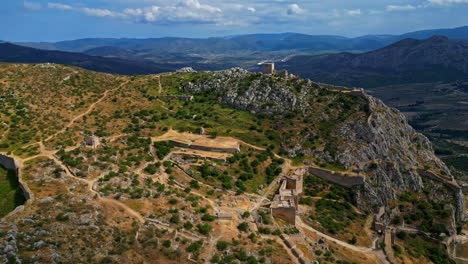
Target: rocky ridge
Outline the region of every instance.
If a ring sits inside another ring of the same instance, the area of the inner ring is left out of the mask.
[[[462,193],[446,165],[435,155],[430,141],[411,127],[404,116],[397,110],[387,106],[381,101],[361,91],[351,95],[350,91],[336,91],[337,87],[320,85],[309,80],[296,79],[290,81],[296,89],[291,89],[291,84],[286,85],[276,81],[274,77],[263,76],[240,69],[233,69],[214,73],[211,79],[200,82],[191,82],[181,89],[186,92],[214,91],[220,103],[242,110],[246,110],[258,115],[276,118],[295,113],[314,116],[313,122],[321,122],[325,121],[338,122],[332,134],[339,140],[334,155],[330,151],[304,147],[300,144],[291,145],[288,138],[283,138],[282,145],[290,158],[303,154],[329,162],[342,164],[344,169],[366,175],[365,185],[357,193],[358,204],[363,208],[374,210],[381,206],[389,206],[389,200],[397,200],[400,194],[410,191],[420,191],[425,188],[424,179],[418,172],[418,168],[432,172],[453,187],[454,193],[446,193],[441,196],[433,195],[434,202],[449,198],[454,200],[453,207],[454,217],[460,222],[464,217],[464,202]],[[335,121],[325,112],[316,114],[317,96],[332,93],[358,98],[353,99],[358,104],[364,104],[365,117],[357,118],[349,117],[344,120]],[[313,132],[305,135],[296,135],[297,141],[304,142],[314,137]],[[304,164],[311,164],[309,160],[304,160]]]

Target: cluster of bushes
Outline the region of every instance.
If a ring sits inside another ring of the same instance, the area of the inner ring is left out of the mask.
[[[156,142],[152,145],[156,148],[156,153],[157,157],[161,160],[165,158],[171,151],[174,146],[170,143],[169,142],[159,141],[161,142]]]
[[[84,158],[82,157],[74,158],[73,155],[79,154],[79,151],[75,151],[65,152],[63,149],[59,151],[58,150],[57,154],[61,159],[64,162],[68,165],[72,167],[79,167],[84,165]]]
[[[312,219],[318,219],[319,223],[330,233],[335,234],[345,230],[345,229],[352,221],[357,219],[361,216],[356,213],[352,211],[352,207],[349,203],[345,202],[334,201],[322,199],[316,202],[316,211],[317,217],[311,216]]]
[[[232,186],[231,182],[232,178],[228,173],[227,171],[220,172],[222,170],[212,169],[210,165],[206,164],[201,165],[203,166],[198,167],[198,171],[200,172],[202,178],[208,180],[210,177],[218,180],[222,182],[222,187],[225,189],[230,189],[233,187]]]
[[[413,195],[411,193],[407,193],[400,196],[400,201],[412,203],[412,208],[411,213],[407,214],[403,216],[405,223],[410,224],[419,223],[419,229],[424,232],[428,232],[434,234],[447,233],[447,230],[443,222],[443,221],[451,216],[451,211],[445,208],[446,203],[442,202],[438,203],[430,203],[426,201],[413,198]],[[396,219],[392,220],[395,222],[401,222],[401,219]],[[400,209],[404,209],[405,205],[400,205]]]
[[[404,248],[408,253],[412,257],[419,259],[422,257],[426,257],[431,261],[436,264],[453,264],[442,245],[438,245],[425,238],[413,233],[409,235],[403,232],[398,232],[397,237],[403,241],[405,246]],[[396,252],[403,252],[403,250],[400,246],[400,249],[397,249]]]
[[[311,174],[304,177],[304,194],[308,196],[316,197],[318,196],[333,200],[344,200],[350,203],[354,204],[355,200],[353,190],[349,189],[339,186],[332,184],[330,184],[324,180],[316,176]],[[303,200],[303,204],[309,204],[310,206],[309,201]]]
[[[274,179],[282,173],[282,170],[281,165],[286,161],[283,159],[273,159],[271,164],[267,167],[265,171],[266,177],[266,182],[267,184],[271,183]]]

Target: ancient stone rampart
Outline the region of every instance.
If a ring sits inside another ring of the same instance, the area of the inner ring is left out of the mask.
[[[220,148],[203,146],[199,145],[195,145],[190,143],[186,143],[174,140],[168,140],[168,142],[177,147],[198,150],[202,151],[215,152],[224,153],[235,154],[240,152],[240,148]]]
[[[345,187],[351,187],[364,184],[364,177],[362,176],[356,176],[338,172],[331,171],[313,167],[309,167],[308,172],[320,178],[335,184]]]
[[[0,154],[0,165],[1,165],[7,169],[10,170],[16,171],[17,169],[17,167],[14,159],[10,157]]]
[[[240,152],[240,149],[238,148],[219,148],[209,147],[197,145],[190,145],[190,149],[192,149],[204,151],[213,152],[226,153],[235,154]]]
[[[8,156],[1,154],[0,155],[0,165],[1,165],[8,170],[14,171],[16,176],[18,179],[19,185],[22,190],[26,200],[28,200],[32,198],[32,193],[27,186],[22,180],[20,176],[21,175],[20,170],[20,169],[17,165],[14,159]]]

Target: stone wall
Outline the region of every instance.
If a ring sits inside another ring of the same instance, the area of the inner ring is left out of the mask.
[[[294,207],[276,207],[278,208],[273,208],[271,209],[272,213],[272,216],[277,217],[284,220],[293,225],[295,225],[296,213],[296,208]]]
[[[191,144],[179,142],[179,141],[172,140],[168,140],[168,142],[177,147],[186,148],[190,148],[190,146]]]
[[[203,151],[213,152],[226,153],[235,154],[240,152],[240,148],[219,148],[202,146],[198,145],[194,145],[189,143],[185,143],[173,140],[168,140],[171,144],[177,147],[185,148]]]
[[[311,168],[308,168],[308,172],[320,178],[335,184],[346,187],[351,187],[364,184],[364,177],[362,176],[356,176],[350,175],[343,173],[330,171],[318,168],[313,167],[309,167]]]
[[[27,200],[31,199],[31,192],[28,187],[24,184],[20,176],[20,169],[16,164],[15,160],[12,158],[8,156],[0,154],[0,165],[1,165],[7,169],[15,172],[15,174],[18,178],[19,185],[22,190],[24,195],[26,199]]]
[[[226,153],[235,154],[240,152],[240,149],[238,148],[218,148],[208,147],[197,145],[191,145],[190,148],[191,149],[199,150],[204,151],[213,152]]]
[[[16,171],[17,169],[16,163],[15,162],[13,158],[0,154],[0,165],[1,165],[7,169]]]

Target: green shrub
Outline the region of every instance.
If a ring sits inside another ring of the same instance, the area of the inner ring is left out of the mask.
[[[217,241],[216,247],[218,251],[223,251],[227,249],[229,245],[229,243],[225,241]]]

